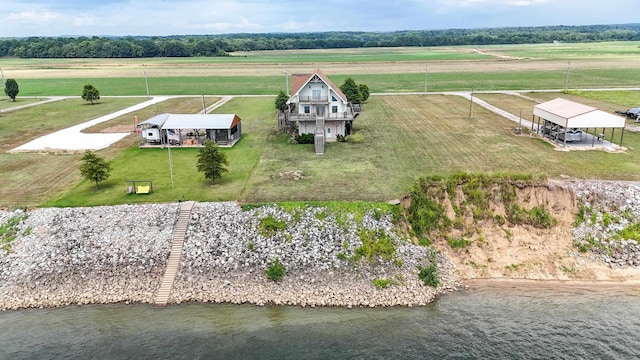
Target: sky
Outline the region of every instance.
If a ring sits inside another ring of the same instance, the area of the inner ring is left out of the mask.
[[[345,31],[383,32],[405,30],[420,30],[528,26],[618,24],[640,22],[638,14],[638,0],[377,0],[325,0],[317,1],[295,0],[155,0],[46,0],[12,1],[0,0],[0,37],[59,36],[153,36],[246,33],[283,33]]]

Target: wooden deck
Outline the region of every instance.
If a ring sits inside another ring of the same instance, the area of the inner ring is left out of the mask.
[[[181,202],[179,215],[174,230],[172,238],[172,245],[169,257],[167,263],[164,276],[160,286],[155,296],[154,305],[160,307],[165,307],[168,302],[169,296],[173,287],[175,278],[181,259],[184,240],[191,215],[191,211],[195,203],[194,201]]]

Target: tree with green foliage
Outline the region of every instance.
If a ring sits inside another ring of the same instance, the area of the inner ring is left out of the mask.
[[[18,84],[15,79],[7,79],[5,83],[5,94],[15,102],[16,97],[19,92],[19,88]]]
[[[222,177],[222,174],[228,171],[224,166],[229,164],[226,156],[213,141],[207,140],[204,147],[200,148],[197,158],[197,170],[204,173],[206,179],[210,179],[213,183],[218,178]]]
[[[81,157],[82,163],[80,166],[81,175],[87,180],[96,182],[96,189],[99,188],[98,184],[103,181],[107,179],[110,175],[111,167],[110,163],[106,161],[101,157],[90,150],[86,150],[82,158]]]
[[[362,95],[359,90],[358,86],[353,79],[349,77],[345,81],[340,87],[340,89],[346,96],[348,101],[352,103],[361,103],[362,99]]]
[[[88,84],[84,86],[82,94],[82,99],[89,101],[92,105],[97,101],[100,99],[100,94],[99,90],[92,85]]]
[[[364,102],[369,98],[370,92],[368,86],[365,84],[359,84],[358,86],[359,92],[360,90],[361,98],[362,102]]]
[[[287,102],[289,98],[283,91],[280,91],[275,100],[275,108],[280,111],[286,111],[288,108]]]

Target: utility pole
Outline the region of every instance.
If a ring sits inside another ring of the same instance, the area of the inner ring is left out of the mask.
[[[566,73],[565,90],[565,92],[568,91],[569,71],[570,73],[571,66],[570,61],[568,61]]]
[[[428,73],[429,69],[428,64],[426,64],[425,79],[425,92],[424,90],[425,94],[426,94],[428,90]]]
[[[290,96],[290,92],[288,84],[288,74],[287,70],[284,70],[286,86],[286,92],[287,96]]]
[[[148,98],[150,97],[149,93],[149,89],[147,77],[146,70],[143,71],[145,82],[147,96]]]
[[[472,86],[470,101],[469,117],[470,121],[473,117],[473,101],[474,89]]]
[[[4,75],[1,68],[0,69],[0,76],[1,74],[3,88],[7,89],[6,88],[5,85],[5,80]],[[11,98],[7,95],[6,94],[7,99],[9,99]]]

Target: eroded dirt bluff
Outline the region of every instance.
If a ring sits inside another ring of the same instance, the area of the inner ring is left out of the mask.
[[[439,202],[444,206],[446,214],[453,224],[446,234],[432,238],[435,247],[441,252],[447,255],[455,265],[457,274],[463,279],[526,279],[549,280],[585,280],[640,281],[640,271],[636,269],[614,269],[599,261],[595,261],[592,254],[579,252],[572,242],[573,229],[580,201],[576,196],[571,182],[554,181],[539,185],[529,185],[516,187],[516,201],[519,206],[526,210],[542,206],[558,223],[554,226],[546,228],[526,224],[515,225],[507,221],[502,221],[506,216],[505,205],[500,199],[498,185],[489,190],[493,196],[487,201],[492,216],[478,220],[473,214],[473,206],[469,207],[468,197],[459,185],[453,198],[446,194]],[[458,247],[451,245],[452,239],[463,239],[469,241],[465,245]]]

